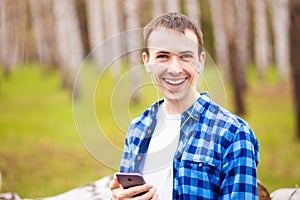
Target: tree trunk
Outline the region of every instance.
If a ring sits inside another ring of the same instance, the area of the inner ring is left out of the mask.
[[[105,50],[101,44],[104,40],[104,30],[103,32],[104,27],[103,22],[104,24],[104,17],[102,14],[104,9],[103,8],[101,4],[101,0],[88,0],[87,2],[86,0],[88,19],[87,17],[88,23],[88,27],[89,39],[90,47],[91,49],[98,48],[94,50],[92,55],[95,61],[97,66],[100,70],[104,70],[105,66]]]
[[[167,0],[166,4],[167,2],[167,10],[168,12],[172,11],[175,12],[173,11],[178,12],[180,11],[180,9],[179,0]]]
[[[270,59],[271,52],[270,51],[270,41],[268,31],[267,19],[266,14],[266,5],[265,0],[254,0],[254,22],[255,26],[254,37],[254,42],[255,60],[255,64],[258,70],[258,74],[259,78],[263,78],[265,74],[267,67],[271,64]]]
[[[4,75],[4,77],[8,77],[10,67],[8,59],[8,54],[10,50],[8,49],[12,48],[8,45],[8,26],[7,11],[7,4],[6,0],[3,0],[1,4],[0,5],[0,45],[1,43],[0,50],[0,63],[1,63]]]
[[[33,27],[34,32],[35,44],[37,48],[37,51],[40,63],[41,63],[46,66],[44,68],[47,72],[47,68],[51,65],[53,65],[56,63],[55,60],[54,53],[53,55],[54,49],[54,32],[53,30],[48,28],[49,26],[53,27],[53,20],[52,16],[51,18],[53,5],[52,5],[51,1],[30,0],[29,3]]]
[[[136,104],[140,102],[140,96],[141,96],[139,88],[141,80],[142,80],[142,74],[140,68],[141,64],[140,57],[140,51],[142,46],[141,42],[142,40],[141,36],[141,32],[139,28],[139,17],[137,13],[138,9],[138,0],[125,0],[124,3],[125,12],[126,18],[126,35],[127,49],[129,50],[128,55],[129,61],[129,65],[132,70],[131,73],[131,91],[134,91],[131,98],[131,103]]]
[[[120,35],[120,29],[121,31],[120,24],[120,12],[118,9],[117,1],[115,0],[106,0],[108,1],[104,1],[105,13],[105,22],[106,38],[110,38],[110,45],[111,45],[107,50],[108,58],[112,58],[108,62],[108,63],[113,62],[110,67],[111,74],[114,79],[116,80],[121,74],[121,63],[119,57],[120,55],[121,57],[122,49],[122,43]]]
[[[236,6],[240,6],[235,8],[234,2],[231,0],[222,0],[223,11],[223,15],[225,31],[228,43],[227,42],[229,55],[230,73],[231,84],[232,86],[234,98],[235,111],[238,115],[242,115],[246,114],[244,97],[246,89],[246,67],[247,63],[243,59],[239,57],[244,53],[239,51],[246,51],[246,45],[240,41],[244,36],[242,30],[241,32],[240,27],[247,26],[249,25],[244,23],[248,22],[242,17],[240,17],[247,7],[247,5],[242,5],[243,2],[236,3]]]
[[[14,2],[7,0],[2,0],[0,4],[0,59],[0,63],[2,66],[4,78],[8,78],[11,70],[12,66],[17,64],[19,61],[20,46],[19,39],[17,36],[18,30],[21,26],[23,28],[18,20],[19,19],[21,14],[17,15],[16,13],[18,13],[19,9],[19,3],[21,2]]]
[[[237,80],[239,87],[239,89],[243,91],[247,89],[246,73],[247,67],[248,66],[250,61],[249,38],[250,38],[249,33],[249,25],[250,27],[249,18],[249,7],[247,1],[234,0],[235,12],[235,17],[236,21],[235,26],[236,31],[235,32],[235,41],[236,51],[235,58],[236,66]]]
[[[201,23],[200,22],[200,16],[199,12],[200,8],[198,7],[201,5],[199,5],[197,0],[185,0],[185,4],[187,9],[187,12],[188,16],[195,20],[198,23],[199,27]]]
[[[54,0],[54,13],[56,24],[56,42],[58,50],[59,59],[59,63],[61,72],[63,87],[73,89],[73,85],[75,78],[77,72],[83,59],[83,47],[80,34],[78,19],[76,15],[75,5],[73,0],[63,0],[65,1],[58,0]],[[78,93],[78,88],[74,88],[73,92],[74,98]]]
[[[219,0],[209,0],[212,18],[213,33],[214,43],[214,47],[216,55],[216,59],[217,63],[221,70],[224,76],[225,80],[225,82],[229,83],[230,82],[229,61],[229,54],[227,46],[227,38],[225,33],[223,16],[222,15],[223,11],[222,10],[222,6]]]
[[[300,32],[300,1],[298,0],[291,0],[290,3],[290,20],[291,24],[290,35],[291,59],[291,69],[293,77],[294,91],[295,102],[296,120],[296,126],[297,126],[296,130],[298,139],[300,140],[300,77],[300,58],[299,54],[300,50],[300,36],[299,38]]]
[[[288,78],[289,74],[289,64],[290,66],[289,60],[290,56],[289,47],[289,15],[288,0],[272,0],[269,2],[272,9],[272,19],[274,38],[274,47],[275,59],[275,63],[278,69],[281,80],[284,80]]]
[[[163,14],[164,10],[163,12],[163,1],[161,0],[152,0],[153,10],[153,18],[155,18]]]

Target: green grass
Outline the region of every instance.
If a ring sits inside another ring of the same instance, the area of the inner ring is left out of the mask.
[[[53,72],[44,76],[38,66],[22,66],[13,71],[10,78],[6,80],[1,80],[0,113],[0,169],[3,179],[3,185],[2,192],[16,192],[23,197],[36,197],[54,195],[64,192],[75,187],[85,185],[113,172],[111,170],[95,160],[84,148],[77,134],[73,120],[71,99],[69,93],[60,89],[57,74]]]
[[[55,72],[51,72],[46,75],[42,73],[39,65],[32,64],[21,66],[12,72],[11,77],[6,80],[1,79],[0,86],[0,168],[3,178],[3,185],[2,192],[16,192],[23,197],[39,197],[55,195],[76,187],[85,185],[106,175],[111,174],[115,171],[96,160],[98,151],[102,150],[100,145],[95,144],[96,148],[85,141],[82,134],[95,131],[88,129],[91,118],[85,110],[88,102],[80,101],[76,103],[79,114],[79,120],[83,127],[84,133],[80,132],[81,140],[79,137],[75,125],[78,127],[78,121],[74,121],[72,110],[72,101],[69,92],[62,90],[59,85],[59,75]],[[291,86],[287,83],[280,83],[275,70],[271,69],[268,73],[266,81],[258,81],[252,68],[249,73],[250,86],[246,96],[247,108],[247,115],[243,117],[253,129],[260,143],[260,161],[258,171],[258,177],[270,191],[283,187],[293,187],[300,182],[300,141],[296,142],[294,111]],[[160,96],[150,83],[149,78],[141,81],[146,86],[142,88],[142,103],[135,106],[129,105],[130,95],[134,90],[129,90],[130,74],[126,73],[116,82],[110,76],[109,72],[105,72],[96,84],[92,98],[95,109],[96,119],[104,135],[109,142],[118,148],[122,148],[125,135],[129,121],[147,107]],[[214,86],[214,73],[208,69],[207,82],[203,87],[213,92],[218,88],[222,96],[226,96],[226,100],[216,97],[216,101],[232,110],[231,95],[229,88],[224,92],[219,82]],[[87,70],[88,77],[81,77],[88,88],[92,73]],[[119,162],[117,156],[108,151],[104,153],[115,162]],[[92,155],[85,149],[84,145],[91,149]],[[84,86],[82,90],[89,91]],[[87,94],[82,92],[83,97]]]

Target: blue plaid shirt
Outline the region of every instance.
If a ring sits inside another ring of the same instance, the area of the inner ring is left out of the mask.
[[[173,199],[220,199],[225,200],[240,199],[247,200],[258,199],[256,172],[256,168],[259,160],[259,144],[252,131],[245,121],[211,101],[210,96],[206,93],[202,93],[200,98],[187,110],[181,114],[181,119],[180,140],[173,161],[174,176],[173,185]],[[149,144],[156,125],[156,116],[159,106],[164,100],[160,100],[154,104],[141,115],[131,122],[126,138],[123,156],[120,168],[120,172],[137,172],[142,173],[143,169],[143,165]]]

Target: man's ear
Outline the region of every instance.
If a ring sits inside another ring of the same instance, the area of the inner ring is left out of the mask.
[[[204,51],[203,50],[199,56],[199,63],[197,67],[197,72],[199,73],[203,72],[204,66],[206,55]]]
[[[151,73],[151,70],[149,62],[149,57],[147,53],[145,52],[143,52],[142,55],[143,62],[145,66],[146,72]]]

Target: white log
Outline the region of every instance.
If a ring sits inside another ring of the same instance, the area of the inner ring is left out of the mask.
[[[300,198],[300,188],[282,188],[277,190],[276,190],[270,194],[272,200],[299,200]]]

